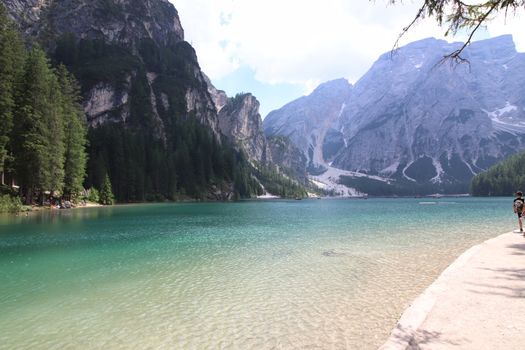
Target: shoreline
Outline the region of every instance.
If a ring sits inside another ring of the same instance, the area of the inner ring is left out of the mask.
[[[525,239],[520,233],[508,232],[489,239],[466,250],[443,271],[432,284],[425,289],[404,311],[385,342],[378,350],[419,349],[447,349],[451,348],[474,349],[492,349],[503,344],[503,340],[511,343],[506,348],[518,348],[512,345],[525,343],[525,326],[513,336],[503,335],[511,325],[492,313],[502,314],[505,306],[521,316],[519,323],[523,325],[525,321],[525,281],[523,281],[524,270],[521,265],[514,264],[524,252],[511,252],[507,249],[525,249]],[[504,279],[501,274],[510,274],[509,278]],[[513,319],[508,314],[502,316]]]
[[[128,206],[137,205],[160,204],[171,203],[175,204],[180,203],[216,203],[221,202],[228,203],[248,201],[257,201],[280,200],[284,201],[298,199],[292,197],[288,198],[271,195],[265,195],[252,198],[246,198],[235,200],[227,200],[223,201],[215,200],[202,200],[189,198],[187,199],[164,201],[148,201],[138,202],[116,203],[110,206],[91,202],[85,205],[80,205],[70,208],[52,208],[49,206],[33,206],[23,205],[23,209],[15,213],[9,212],[0,212],[0,215],[13,215],[18,216],[24,214],[26,215],[43,211],[50,210],[78,209],[89,208],[109,207],[114,206]],[[465,198],[469,197],[486,198],[481,196],[473,196],[466,194],[431,195],[417,196],[351,196],[347,197],[337,196],[321,196],[313,194],[300,199],[309,200],[315,199],[334,200],[352,200],[375,199],[435,199],[433,200],[456,198]],[[500,196],[489,196],[487,198],[496,198]]]

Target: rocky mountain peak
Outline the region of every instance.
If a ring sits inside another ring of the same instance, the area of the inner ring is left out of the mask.
[[[114,43],[127,46],[137,45],[139,40],[147,38],[154,40],[157,44],[162,45],[184,40],[184,32],[175,7],[167,0],[4,0],[4,4],[8,9],[10,14],[27,36],[40,37],[46,36],[45,40],[51,40],[67,33],[75,35],[78,39],[102,39],[109,43]],[[47,37],[51,33],[51,38]]]
[[[469,54],[465,58],[471,57],[477,59],[486,59],[493,60],[510,59],[514,57],[517,53],[516,48],[512,35],[504,35],[493,38],[477,41],[472,43],[469,47],[469,50],[465,53]]]
[[[348,90],[352,88],[352,86],[347,79],[343,78],[332,80],[321,84],[316,88],[314,90],[311,94],[311,96],[328,96],[326,97],[333,96],[339,94],[347,94]]]
[[[268,164],[271,160],[270,152],[267,147],[267,141],[263,131],[263,125],[259,110],[260,105],[258,100],[250,93],[244,93],[228,99],[226,103],[219,111],[219,126],[221,133],[229,139],[245,152],[251,162],[256,162],[262,164]]]

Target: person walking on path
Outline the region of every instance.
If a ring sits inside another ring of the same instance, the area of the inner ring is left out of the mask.
[[[514,213],[516,213],[518,217],[519,229],[520,232],[523,233],[523,227],[522,220],[524,205],[525,201],[523,197],[523,193],[520,191],[515,192],[516,197],[513,203],[513,207]],[[524,236],[525,238],[525,233]]]

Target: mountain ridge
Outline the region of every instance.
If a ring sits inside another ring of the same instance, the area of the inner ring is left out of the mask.
[[[511,36],[504,36],[475,42],[465,50],[463,56],[471,63],[454,66],[451,61],[442,62],[443,57],[462,44],[429,38],[408,44],[395,52],[383,54],[355,84],[349,97],[342,102],[333,100],[322,102],[339,104],[343,111],[327,125],[322,143],[316,142],[317,154],[322,153],[324,157],[315,159],[318,169],[329,166],[370,175],[380,176],[400,182],[426,185],[425,191],[447,192],[452,191],[467,192],[469,180],[476,174],[512,153],[525,148],[525,110],[524,87],[519,77],[525,77],[525,54],[517,52]],[[292,127],[283,132],[276,127],[293,117],[296,123],[312,119],[308,115],[296,116],[286,112],[285,107],[270,113],[275,116],[264,123],[268,135],[285,134],[291,135],[303,131]],[[306,105],[307,97],[295,101],[297,111]],[[300,143],[296,143],[306,156],[311,151]],[[323,133],[314,134],[302,133],[305,140]]]

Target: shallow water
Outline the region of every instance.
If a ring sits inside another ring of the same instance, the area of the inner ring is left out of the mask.
[[[140,205],[41,213],[28,217],[0,216],[0,349],[99,348],[277,349],[375,349],[384,342],[403,310],[460,254],[472,245],[513,229],[515,219],[510,209],[511,199],[448,198],[435,200],[406,199],[268,201],[228,203]]]

